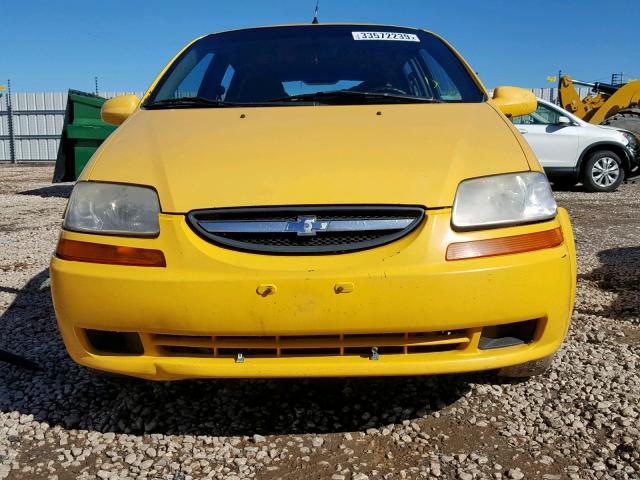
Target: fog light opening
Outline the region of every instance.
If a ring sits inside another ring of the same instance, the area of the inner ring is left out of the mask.
[[[85,332],[87,340],[94,351],[99,354],[126,355],[143,355],[144,349],[139,334],[131,332],[118,332],[86,329]]]
[[[482,350],[501,348],[531,343],[534,339],[535,333],[537,328],[538,320],[529,320],[515,323],[485,327],[482,330],[478,348]]]

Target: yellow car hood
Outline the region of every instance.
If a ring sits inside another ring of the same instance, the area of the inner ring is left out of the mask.
[[[81,180],[101,180],[154,186],[158,190],[163,212],[186,212],[193,209],[223,207],[308,204],[412,204],[436,207],[451,206],[457,186],[462,179],[500,173],[529,170],[528,150],[508,122],[488,103],[472,104],[418,104],[343,106],[315,106],[154,110],[139,110],[103,144],[83,173]]]

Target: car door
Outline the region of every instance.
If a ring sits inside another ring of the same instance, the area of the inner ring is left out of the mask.
[[[563,116],[561,111],[539,102],[537,110],[531,114],[513,118],[513,122],[529,144],[543,167],[547,168],[562,167],[573,167],[577,164],[581,130],[580,126],[572,124],[561,124],[558,119]]]

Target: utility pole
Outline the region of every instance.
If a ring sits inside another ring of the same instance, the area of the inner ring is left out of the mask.
[[[98,78],[98,76],[96,76],[94,77],[95,87],[95,94],[98,95],[99,95]]]
[[[562,71],[560,68],[558,71],[558,78],[557,76],[558,81],[556,94],[556,98],[554,100],[554,104],[559,105],[560,105],[560,101],[559,94],[560,89],[562,80]]]
[[[9,138],[9,149],[10,159],[12,163],[16,164],[17,162],[15,148],[15,137],[13,121],[12,107],[11,84],[9,78],[7,81],[7,118]]]

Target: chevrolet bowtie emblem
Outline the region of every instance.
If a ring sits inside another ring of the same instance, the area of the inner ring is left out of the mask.
[[[329,225],[329,221],[317,221],[316,216],[298,216],[296,222],[287,222],[286,230],[290,232],[295,232],[299,236],[314,236],[319,231],[325,231]]]

